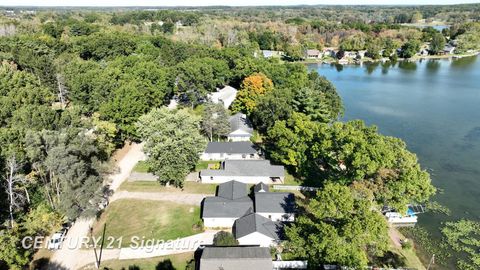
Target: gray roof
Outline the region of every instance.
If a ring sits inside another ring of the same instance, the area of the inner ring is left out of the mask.
[[[232,200],[221,197],[214,196],[204,198],[203,207],[202,218],[238,218],[245,215],[253,212],[253,202],[250,197],[247,196],[240,198]]]
[[[295,198],[293,193],[273,192],[261,192],[259,193],[255,193],[255,212],[262,213],[293,213],[295,210]]]
[[[223,164],[223,169],[217,170],[210,170],[208,169],[200,171],[202,176],[229,176],[233,177],[238,176],[279,177],[284,177],[284,167],[280,165],[271,165],[268,160],[226,160]]]
[[[240,129],[248,133],[253,134],[253,129],[252,125],[250,121],[245,114],[241,113],[237,113],[229,118],[230,126],[231,128],[231,132],[233,132]]]
[[[200,261],[200,270],[217,270],[221,269],[226,270],[244,270],[248,269],[263,270],[273,270],[273,265],[270,253],[270,249],[265,247],[206,247],[202,253]]]
[[[205,151],[203,152],[208,153],[217,153],[238,154],[253,154],[257,153],[257,152],[254,146],[251,142],[209,142]]]
[[[247,196],[247,185],[243,183],[236,181],[229,181],[224,183],[223,183],[218,186],[217,196],[227,199],[232,200],[238,199]]]
[[[269,186],[262,182],[259,183],[254,186],[254,191],[255,193],[260,192],[268,192],[269,190]]]
[[[279,240],[283,239],[283,223],[279,222],[274,222],[269,219],[262,216],[258,214],[251,213],[236,220],[234,224],[233,230],[234,234],[237,239],[255,232],[258,232],[267,236],[275,240]]]

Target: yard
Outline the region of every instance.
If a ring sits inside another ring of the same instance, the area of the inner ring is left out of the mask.
[[[193,253],[185,253],[167,256],[159,257],[144,259],[120,260],[111,260],[102,262],[101,267],[105,267],[109,269],[117,270],[126,269],[156,270],[184,270],[189,262],[193,259]],[[95,266],[90,265],[83,268],[84,269],[91,269]],[[170,267],[170,262],[171,264],[172,267]]]
[[[153,181],[133,181],[131,182],[125,182],[121,185],[119,189],[132,192],[172,192],[187,193],[210,194],[215,194],[217,185],[213,184],[204,184],[196,182],[185,182],[184,187],[182,188],[177,188],[172,186],[166,187],[157,182]]]
[[[146,162],[144,161],[139,161],[135,166],[133,169],[133,172],[142,173],[146,173],[148,172],[149,168]]]
[[[104,225],[106,222],[106,237],[111,236],[118,240],[122,236],[122,247],[128,247],[131,243],[131,237],[136,236],[147,239],[168,240],[192,235],[201,232],[200,208],[191,206],[167,202],[136,200],[120,200],[112,202],[94,225],[93,234],[97,237],[101,237]]]

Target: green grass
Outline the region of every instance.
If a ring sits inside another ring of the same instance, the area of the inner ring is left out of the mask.
[[[301,181],[297,179],[286,171],[285,170],[285,174],[284,185],[295,185],[293,186],[301,185]]]
[[[183,205],[170,202],[158,201],[130,200],[131,199],[112,202],[94,225],[93,234],[97,237],[101,237],[104,225],[106,222],[106,237],[111,236],[118,240],[122,236],[122,246],[126,247],[130,245],[132,236],[145,237],[145,239],[169,240],[188,236],[202,232],[193,225],[201,224],[200,213],[200,208],[196,206]]]
[[[143,173],[147,173],[149,169],[149,168],[146,162],[144,161],[139,161],[135,166],[133,169],[134,172]]]
[[[222,161],[214,161],[216,160],[209,161],[205,161],[201,160],[196,164],[195,169],[195,171],[199,171],[201,170],[208,169],[208,165],[211,164],[218,164]]]
[[[193,253],[189,252],[190,253],[185,253],[166,256],[158,257],[143,259],[121,260],[111,260],[105,261],[101,263],[101,268],[106,267],[115,270],[128,269],[135,266],[143,270],[148,270],[165,269],[160,267],[159,263],[164,262],[170,260],[175,270],[184,270],[188,262],[193,259]],[[89,269],[93,269],[91,264]],[[88,267],[84,267],[85,269]]]
[[[174,187],[173,186],[167,187],[162,185],[158,182],[154,181],[134,181],[130,182],[125,182],[120,186],[120,190],[123,190],[133,192],[171,192],[188,193],[211,194],[215,194],[217,185],[213,184],[204,184],[196,182],[185,182],[183,189]]]

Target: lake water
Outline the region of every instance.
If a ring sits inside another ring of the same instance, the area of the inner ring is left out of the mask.
[[[455,60],[426,60],[418,62],[400,62],[392,66],[388,64],[371,64],[360,66],[351,65],[345,66],[322,64],[308,65],[309,69],[316,70],[334,83],[343,100],[345,108],[344,120],[361,119],[370,125],[376,125],[382,134],[396,136],[406,141],[409,149],[417,154],[422,166],[430,172],[434,184],[440,191],[433,199],[451,210],[452,216],[427,213],[419,217],[419,224],[428,228],[436,237],[440,237],[438,227],[442,221],[464,218],[480,220],[480,57],[471,57]]]

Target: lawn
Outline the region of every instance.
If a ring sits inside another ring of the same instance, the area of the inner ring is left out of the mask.
[[[183,189],[170,186],[168,187],[164,186],[157,182],[153,181],[133,181],[131,182],[125,182],[120,186],[120,190],[123,190],[133,192],[171,192],[188,193],[211,194],[215,194],[217,185],[213,184],[204,184],[196,182],[185,182]]]
[[[146,239],[169,240],[192,235],[201,232],[201,229],[197,228],[196,224],[201,224],[200,213],[200,208],[191,206],[167,202],[136,200],[120,200],[112,202],[94,225],[93,234],[99,238],[102,234],[104,224],[106,223],[106,237],[111,236],[118,240],[122,237],[122,246],[127,248],[131,243],[131,237],[135,236]]]
[[[188,262],[193,259],[193,253],[185,253],[173,255],[158,257],[143,259],[121,260],[110,260],[102,262],[101,267],[106,267],[113,270],[130,269],[152,270],[163,269],[173,269],[165,266],[169,260],[171,262],[174,270],[184,270]],[[83,269],[93,269],[87,266]]]
[[[197,172],[201,170],[208,169],[208,165],[211,164],[218,164],[218,165],[222,162],[220,161],[211,160],[207,161],[199,160],[195,167],[195,171],[197,171]]]
[[[144,161],[139,161],[135,166],[133,169],[134,172],[143,173],[147,173],[149,169],[149,168],[146,162]]]

